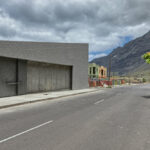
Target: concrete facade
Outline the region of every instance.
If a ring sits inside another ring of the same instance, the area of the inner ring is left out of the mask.
[[[57,65],[47,63],[43,63],[37,62],[28,61],[27,66],[27,92],[30,93],[40,92],[47,91],[52,91],[66,89],[72,89],[72,81],[71,83],[72,75],[72,67],[69,66]]]
[[[71,89],[80,89],[87,88],[88,86],[88,44],[68,43],[57,43],[35,42],[26,42],[6,41],[0,41],[0,93],[0,97],[16,95],[25,94],[28,92],[27,86],[28,80],[27,82],[28,62],[31,61],[43,64],[45,63],[51,65],[58,65],[58,67],[56,66],[58,74],[60,69],[62,72],[60,70],[60,74],[63,74],[63,70],[69,68],[71,68],[71,81]],[[59,81],[61,82],[61,76],[58,76]],[[70,84],[69,82],[65,84]],[[62,86],[64,86],[65,85],[63,83]],[[4,92],[7,90],[7,93]],[[66,76],[65,74],[62,76]]]

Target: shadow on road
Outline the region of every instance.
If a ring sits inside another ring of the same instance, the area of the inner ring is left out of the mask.
[[[150,96],[141,96],[144,98],[150,99]]]

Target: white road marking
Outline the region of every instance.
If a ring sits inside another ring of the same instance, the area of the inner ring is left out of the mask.
[[[94,103],[94,104],[98,104],[104,101],[104,99],[101,100]]]
[[[12,139],[24,134],[36,129],[51,123],[54,121],[52,120],[49,121],[44,123],[29,129],[19,133],[15,135],[14,135],[2,140],[0,140],[0,144]]]

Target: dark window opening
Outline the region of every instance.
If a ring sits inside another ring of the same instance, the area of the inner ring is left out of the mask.
[[[90,67],[90,75],[92,71]]]
[[[104,75],[104,71],[102,69],[101,71],[101,75],[103,76]]]
[[[97,73],[96,72],[96,68],[94,66],[93,68],[93,74]]]

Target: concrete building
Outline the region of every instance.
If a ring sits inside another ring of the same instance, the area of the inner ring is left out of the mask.
[[[67,89],[82,89],[88,87],[88,44],[59,43],[34,42],[27,42],[5,41],[0,41],[0,97],[19,95],[29,93],[42,92],[47,91]]]

